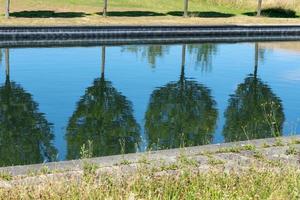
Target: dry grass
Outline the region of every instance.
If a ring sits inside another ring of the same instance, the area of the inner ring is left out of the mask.
[[[128,199],[132,200],[137,199],[212,199],[246,199],[283,199],[300,199],[299,140],[284,141],[279,137],[267,146],[256,146],[252,144],[225,147],[209,152],[196,152],[187,155],[183,148],[168,161],[163,158],[150,159],[151,153],[141,156],[135,163],[128,160],[120,159],[121,163],[117,165],[103,167],[98,163],[86,160],[91,156],[87,150],[83,155],[83,168],[72,171],[52,171],[45,166],[37,173],[12,176],[7,171],[0,176],[0,200],[13,199],[81,199]]]
[[[243,16],[239,16],[227,18],[198,18],[194,17],[186,19],[181,17],[173,17],[169,16],[155,17],[112,17],[104,18],[100,16],[87,16],[89,17],[77,18],[51,18],[47,19],[37,18],[33,19],[29,18],[14,18],[7,20],[0,18],[0,25],[5,26],[17,25],[46,26],[73,25],[227,25],[242,24],[246,25],[267,24],[282,24],[300,25],[300,19],[284,19],[264,18],[260,18]]]
[[[131,176],[116,177],[111,174],[104,174],[96,176],[94,173],[86,174],[82,181],[76,181],[76,179],[65,181],[50,181],[43,184],[27,185],[18,185],[12,188],[0,189],[0,199],[84,199],[180,199],[299,199],[300,195],[300,173],[297,169],[286,167],[275,170],[267,169],[255,169],[251,168],[243,172],[233,172],[226,173],[218,171],[212,171],[205,173],[193,170],[188,167],[182,167],[178,169],[155,173],[155,171],[145,168],[141,168],[135,175]]]

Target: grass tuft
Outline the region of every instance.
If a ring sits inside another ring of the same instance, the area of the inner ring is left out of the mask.
[[[71,182],[67,184],[64,182],[49,183],[38,187],[34,186],[30,186],[26,187],[20,186],[4,189],[0,189],[0,196],[4,199],[53,199],[146,199],[200,199],[209,200],[226,199],[299,199],[300,193],[300,172],[291,168],[284,168],[278,171],[270,170],[266,169],[262,170],[256,169],[251,169],[241,173],[229,172],[231,173],[216,172],[200,173],[202,172],[187,171],[172,176],[165,174],[157,176],[147,172],[136,175],[129,178],[113,178],[109,175],[100,176],[99,179],[88,182]]]
[[[190,166],[194,167],[198,167],[199,165],[199,164],[195,159],[187,157],[186,155],[182,154],[178,157],[178,161],[180,165]]]
[[[208,159],[208,164],[212,165],[213,166],[217,165],[221,165],[225,164],[225,161],[211,157],[211,158]]]
[[[256,149],[256,147],[254,145],[250,144],[244,144],[246,145],[238,146],[229,147],[223,148],[221,148],[215,152],[218,153],[240,153],[241,151],[245,151],[249,150],[251,151]]]
[[[300,144],[300,140],[298,139],[292,139],[290,143],[291,144]]]
[[[282,139],[280,138],[276,138],[275,140],[275,144],[272,146],[284,146],[284,143]]]
[[[3,180],[8,181],[12,180],[12,175],[9,173],[4,171],[0,171],[0,180]]]
[[[289,145],[289,147],[286,151],[286,155],[297,155],[298,153],[297,148],[296,150],[295,146]]]

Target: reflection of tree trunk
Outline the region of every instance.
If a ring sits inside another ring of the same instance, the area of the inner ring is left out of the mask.
[[[258,58],[259,44],[257,43],[255,43],[255,53],[254,60],[255,58],[254,65],[254,99],[255,97],[254,102],[254,104],[257,105],[257,76],[258,70],[259,56]]]
[[[188,0],[184,0],[184,17],[188,17]]]
[[[184,77],[184,70],[185,66],[186,52],[186,45],[184,45],[186,44],[182,45],[182,56],[181,71],[180,77],[181,83],[183,81]]]
[[[103,13],[102,13],[105,18],[107,15],[107,8],[108,0],[104,0]]]
[[[257,14],[257,16],[260,16],[261,14],[262,0],[258,0]]]
[[[259,49],[259,44],[257,43],[255,43],[255,60],[254,73],[255,80],[257,77],[258,64],[259,60],[258,55],[259,51],[258,53]]]
[[[183,91],[184,90],[185,84],[184,78],[185,76],[185,68],[186,52],[186,46],[184,43],[182,46],[182,60],[181,67],[180,82],[180,88],[181,96]]]
[[[6,4],[5,17],[7,20],[9,18],[10,8],[10,0],[6,0]]]
[[[105,69],[105,63],[106,51],[106,47],[104,46],[102,46],[102,53],[101,68],[101,77],[104,77]]]
[[[6,73],[6,81],[10,82],[9,81],[10,67],[9,54],[9,50],[7,47],[5,50],[5,59]]]

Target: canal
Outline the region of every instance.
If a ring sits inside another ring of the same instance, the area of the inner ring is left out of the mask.
[[[78,159],[87,150],[94,156],[102,156],[153,150],[264,138],[300,133],[300,92],[300,41],[289,41],[291,42],[220,43],[169,44],[74,47],[29,48],[1,48],[0,56],[0,166],[19,165],[63,160]]]

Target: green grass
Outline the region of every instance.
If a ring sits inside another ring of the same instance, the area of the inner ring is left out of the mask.
[[[286,150],[286,154],[289,155],[297,155],[299,153],[295,147],[291,145],[288,146],[290,147]]]
[[[2,180],[6,180],[7,181],[12,180],[12,175],[9,173],[4,172],[0,172],[0,182]]]
[[[4,14],[4,6],[0,7],[0,26],[23,26],[25,25],[38,26],[101,25],[218,25],[222,24],[226,25],[251,24],[298,24],[300,19],[300,1],[296,0],[264,0],[263,7],[265,17],[254,17],[256,9],[256,1],[252,0],[189,0],[189,18],[185,18],[181,17],[183,8],[183,0],[149,0],[145,1],[139,0],[108,0],[108,17],[102,17],[103,2],[99,0],[21,0],[23,1],[11,0],[11,16],[9,20],[5,19]],[[0,5],[5,5],[5,0],[0,0]],[[294,6],[291,2],[296,2]]]
[[[236,146],[224,148],[221,148],[216,151],[216,153],[230,153],[228,152],[235,153],[240,153],[241,151],[254,150],[257,148],[254,145],[250,144],[246,144],[242,146]]]
[[[218,165],[222,165],[226,163],[222,160],[211,157],[210,159],[209,157],[208,164],[209,164],[213,166]]]
[[[92,176],[88,179],[83,179],[83,181],[55,182],[50,182],[41,185],[23,186],[22,185],[6,189],[0,189],[0,199],[213,199],[299,199],[300,195],[300,172],[286,166],[279,170],[263,169],[265,170],[250,169],[240,173],[230,172],[232,173],[214,172],[202,173],[198,171],[193,171],[186,168],[181,168],[174,174],[161,174],[157,175],[153,171],[141,170],[135,175],[131,176],[114,177],[113,175],[105,174],[98,176]]]
[[[149,0],[145,1],[139,0],[108,0],[108,11],[115,11],[109,14],[113,16],[146,16],[176,15],[181,14],[183,7],[183,0]],[[23,0],[21,1],[12,1],[11,10],[12,12],[16,11],[33,10],[38,11],[47,9],[48,13],[32,13],[35,14],[40,14],[44,16],[59,16],[64,17],[64,14],[54,15],[51,11],[63,11],[67,14],[67,11],[72,12],[72,16],[84,16],[84,12],[89,14],[103,11],[102,10],[102,0],[50,0]],[[191,11],[191,15],[202,17],[228,17],[236,15],[241,15],[244,13],[252,13],[256,11],[256,1],[250,0],[189,0],[189,10]],[[284,14],[284,10],[293,10],[299,15],[300,13],[300,3],[293,0],[286,0],[287,3],[278,4],[278,0],[263,0],[263,9],[276,8],[278,7],[284,9],[282,10],[266,10],[266,13],[271,16],[270,11],[274,12],[275,14],[279,11],[279,15]],[[0,0],[1,5],[5,5],[5,0]],[[25,16],[21,13],[18,13],[14,16]],[[128,13],[128,11],[132,11],[132,13]],[[141,12],[143,11],[150,11],[148,12]],[[287,14],[291,14],[289,11]],[[79,13],[74,12],[75,10]]]
[[[93,163],[88,162],[86,159],[91,157],[92,142],[88,142],[88,145],[83,145],[81,149],[81,155],[84,160],[81,179],[76,176],[66,175],[65,179],[45,179],[37,185],[36,182],[17,184],[13,187],[1,188],[1,181],[7,181],[8,185],[13,180],[18,180],[18,177],[14,177],[7,173],[0,173],[0,199],[93,199],[184,199],[283,199],[300,199],[300,172],[299,168],[295,168],[279,160],[271,160],[264,156],[254,145],[248,144],[241,146],[237,146],[222,148],[214,152],[206,152],[202,154],[208,157],[207,163],[211,169],[202,170],[200,161],[192,157],[187,156],[184,151],[180,153],[174,162],[166,163],[163,159],[156,164],[151,165],[145,154],[135,164],[132,171],[120,171],[122,167],[114,169],[110,171],[101,171],[101,167]],[[228,162],[215,157],[214,154],[223,153],[238,153],[242,151],[249,151],[253,152],[253,157],[263,163],[261,167],[254,165],[240,168],[236,165],[236,170],[224,171]],[[279,137],[275,142],[278,146],[289,145],[285,153],[292,156],[299,155],[295,146],[300,141],[296,140],[286,144]],[[36,174],[37,178],[42,174],[56,174],[45,166]],[[119,165],[127,165],[132,163],[123,158]]]
[[[284,146],[285,145],[282,139],[283,138],[277,138],[276,137],[275,142],[273,146]]]

